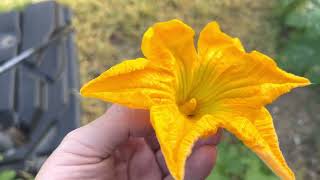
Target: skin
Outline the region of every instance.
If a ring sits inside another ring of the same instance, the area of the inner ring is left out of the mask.
[[[130,109],[117,105],[113,105],[106,113],[94,121],[69,133],[62,142],[47,160],[41,168],[35,179],[38,180],[64,179],[73,180],[86,179],[95,180],[169,180],[173,179],[168,171],[157,140],[149,121],[149,112],[145,110],[138,110]],[[185,176],[185,180],[203,180],[209,175],[215,163],[217,152],[216,146],[220,140],[221,132],[217,134],[198,141],[195,145],[192,152],[187,161]]]

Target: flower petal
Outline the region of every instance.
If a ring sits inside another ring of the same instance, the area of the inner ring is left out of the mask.
[[[129,107],[140,108],[150,108],[154,104],[159,104],[173,102],[174,98],[173,79],[172,75],[157,69],[151,65],[149,61],[142,58],[134,60],[127,60],[111,68],[95,79],[90,81],[81,88],[81,94],[86,97],[92,97],[115,103],[121,104]]]
[[[202,60],[207,59],[209,60],[213,54],[214,54],[218,51],[227,47],[233,46],[237,48],[242,51],[244,51],[244,49],[239,39],[237,38],[233,38],[229,36],[221,31],[218,23],[216,22],[212,22],[207,24],[201,32],[199,37],[198,44],[198,52],[199,54],[202,58]]]
[[[244,53],[244,49],[239,39],[237,38],[233,38],[229,36],[221,31],[218,22],[211,22],[206,25],[201,32],[199,36],[198,43],[198,52],[200,61],[197,65],[193,79],[192,85],[191,96],[192,98],[194,92],[204,93],[202,92],[207,90],[207,93],[211,93],[213,91],[209,91],[203,86],[207,86],[207,82],[211,80],[207,78],[210,78],[212,79],[218,75],[223,71],[228,68],[227,64],[224,61],[223,56],[227,49],[231,48],[229,47],[235,48]],[[215,74],[212,73],[215,72]]]
[[[165,22],[157,23],[147,30],[147,31],[144,35],[142,42],[142,51],[146,58],[155,63],[160,67],[165,68],[172,72],[175,72],[177,83],[178,99],[184,99],[187,94],[188,88],[190,88],[191,79],[193,72],[194,65],[197,60],[197,54],[194,45],[194,31],[188,26],[182,22],[178,20],[172,20]]]
[[[276,63],[270,58],[256,51],[252,52],[248,54],[243,52],[236,48],[232,47],[224,50],[221,56],[216,59],[212,59],[210,63],[207,64],[206,76],[202,77],[201,82],[196,85],[190,96],[195,97],[198,101],[203,106],[202,111],[209,111],[220,103],[227,104],[237,104],[245,106],[260,107],[270,103],[283,94],[288,92],[293,88],[305,86],[310,84],[309,80],[286,72],[277,67]]]
[[[173,64],[179,63],[187,68],[191,68],[192,65],[196,59],[197,54],[194,45],[194,32],[192,28],[185,24],[179,20],[175,19],[170,21],[157,23],[147,30],[143,37],[142,44],[142,51],[145,56],[150,60],[157,61],[161,64],[162,63],[167,63],[164,61],[170,61],[174,60]],[[159,56],[158,52],[164,52],[171,53],[169,54],[175,58],[173,59],[160,59],[161,55]]]
[[[182,180],[184,176],[185,165],[187,157],[191,154],[194,143],[200,138],[208,135],[209,134],[215,134],[218,128],[212,119],[210,115],[205,116],[200,119],[191,119],[179,112],[178,107],[173,104],[171,105],[167,105],[153,106],[151,109],[151,122],[155,130],[156,134],[158,140],[168,168],[172,176],[177,180]]]
[[[281,179],[286,179],[291,180],[296,178],[293,173],[286,163],[284,158],[279,147],[278,139],[273,125],[272,118],[268,111],[264,107],[255,111],[246,109],[238,109],[237,111],[234,109],[220,114],[219,118],[224,119],[220,125],[232,133],[244,143],[248,147],[260,157]]]

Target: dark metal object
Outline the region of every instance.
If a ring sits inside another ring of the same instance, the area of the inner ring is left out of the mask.
[[[0,65],[0,74],[2,74],[8,71],[29,58],[32,56],[34,56],[38,54],[36,53],[40,53],[50,46],[53,43],[59,40],[70,33],[73,32],[72,28],[68,26],[66,26],[62,28],[57,30],[56,31],[53,35],[53,37],[51,38],[46,42],[37,47],[33,47],[22,52],[18,55],[7,60],[4,60],[3,64]],[[9,44],[13,43],[14,46],[16,39],[12,36],[8,35],[5,37],[1,37],[4,39],[1,41],[14,41]],[[48,80],[52,82],[54,78],[52,78],[45,74],[38,73],[43,76]],[[32,63],[28,63],[25,65],[29,65],[31,67],[33,66]],[[6,44],[10,42],[2,42],[2,43]]]
[[[8,133],[14,145],[7,142],[5,150],[0,154],[4,155],[4,159],[0,163],[0,170],[11,168],[19,170],[26,170],[30,172],[35,173],[46,158],[56,147],[67,133],[75,128],[79,127],[80,111],[80,105],[75,93],[79,88],[79,80],[77,59],[72,30],[70,26],[71,20],[71,11],[53,1],[48,1],[28,6],[22,13],[12,12],[13,15],[4,14],[0,14],[0,132],[6,134],[3,139],[8,141]],[[1,38],[3,34],[9,34],[2,42]],[[13,136],[19,136],[20,141],[16,141]],[[11,74],[9,79],[7,74]]]
[[[15,56],[18,52],[18,47],[20,40],[21,34],[19,24],[20,18],[19,13],[15,12],[12,12],[1,15],[0,18],[0,64],[4,62],[4,60]],[[12,122],[16,120],[16,116],[14,110],[14,94],[16,73],[16,69],[11,69],[0,76],[0,129],[8,127]]]

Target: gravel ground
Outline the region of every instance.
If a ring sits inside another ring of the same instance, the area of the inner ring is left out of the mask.
[[[320,98],[317,92],[319,92],[320,88],[302,88],[296,89],[289,93],[281,97],[269,107],[273,116],[275,124],[279,137],[282,150],[291,168],[293,168],[297,175],[297,179],[319,180],[320,176],[320,142],[319,138],[320,134]]]

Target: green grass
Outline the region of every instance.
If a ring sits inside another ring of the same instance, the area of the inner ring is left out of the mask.
[[[0,171],[0,180],[14,180],[16,176],[16,172],[12,170],[3,170],[5,171]]]
[[[12,170],[2,170],[4,171],[0,171],[0,180],[14,180],[15,176],[16,176],[16,172]],[[3,157],[0,153],[0,161],[4,160],[3,159]]]
[[[225,137],[223,142],[218,145],[218,156],[217,163],[211,174],[206,180],[279,180],[271,171],[268,167],[264,165],[262,161],[252,152],[238,140],[229,134],[225,133]]]

